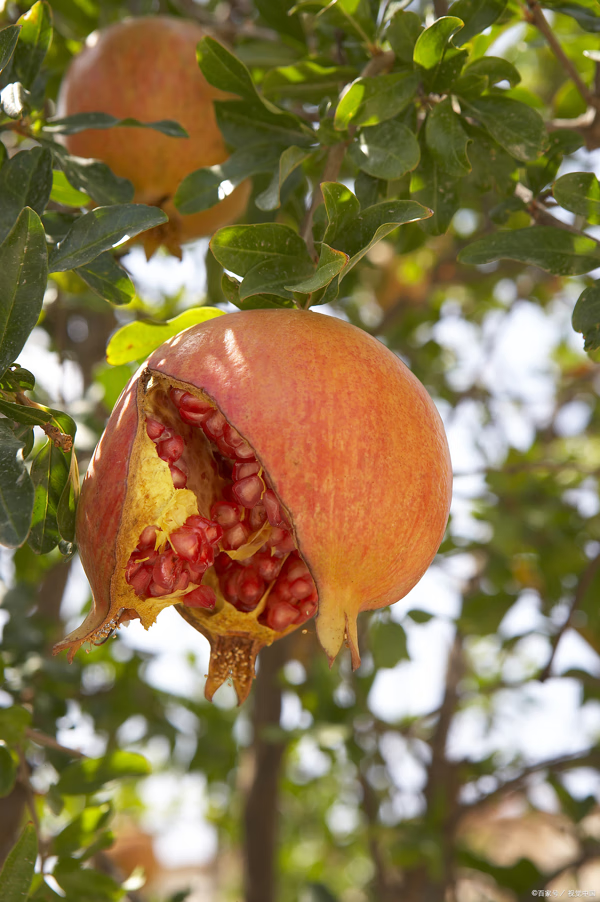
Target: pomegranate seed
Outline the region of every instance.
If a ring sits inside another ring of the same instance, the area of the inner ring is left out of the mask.
[[[257,605],[265,591],[265,585],[262,579],[252,572],[246,572],[240,582],[238,597],[240,602],[249,609],[253,609]]]
[[[274,552],[278,555],[284,555],[296,549],[295,541],[293,535],[283,529],[284,534],[284,538],[273,547]]]
[[[260,501],[264,488],[264,484],[259,476],[253,475],[234,482],[232,489],[233,494],[237,501],[246,508],[251,509]]]
[[[308,598],[313,592],[313,586],[312,581],[306,578],[302,578],[291,583],[290,588],[290,592],[293,598],[300,600]]]
[[[281,515],[279,503],[272,489],[268,489],[263,495],[262,499],[270,524],[275,527],[281,527],[283,524],[281,519]]]
[[[217,556],[214,564],[215,570],[218,576],[224,575],[226,571],[230,569],[234,562],[232,560],[229,555],[224,552],[220,552]]]
[[[253,531],[259,530],[267,520],[267,514],[264,506],[261,501],[251,510],[248,518],[248,522],[251,529]]]
[[[266,624],[272,629],[276,631],[282,631],[295,622],[298,616],[298,610],[289,603],[282,601],[268,609],[266,617]]]
[[[158,527],[154,526],[148,526],[141,533],[138,543],[138,549],[142,550],[151,548],[154,549],[158,530]]]
[[[148,589],[152,579],[152,569],[140,564],[140,569],[129,577],[126,576],[127,581],[139,597],[143,597],[149,594]]]
[[[272,582],[278,575],[282,564],[281,560],[268,554],[256,554],[254,559],[258,575],[267,582]]]
[[[187,483],[187,475],[180,469],[174,466],[170,466],[170,471],[174,487],[174,488],[179,489],[185,488]]]
[[[234,527],[240,520],[241,514],[241,510],[238,504],[224,501],[213,504],[210,511],[211,517],[215,522],[225,530]]]
[[[268,547],[273,547],[284,541],[286,535],[288,535],[287,531],[279,527],[273,527],[270,535],[266,543]]]
[[[152,597],[159,597],[171,594],[172,590],[173,589],[160,586],[157,582],[153,580],[150,583],[147,594]]]
[[[223,429],[226,424],[225,418],[221,412],[215,409],[212,414],[204,421],[202,425],[205,432],[210,438],[215,439],[223,434]]]
[[[178,406],[188,413],[198,414],[203,413],[209,413],[215,409],[209,402],[202,399],[197,398],[189,392],[183,392],[178,402],[176,402]]]
[[[171,533],[170,537],[170,541],[175,551],[180,557],[190,561],[195,561],[198,556],[201,544],[201,536],[197,530],[188,528],[187,526],[183,526]]]
[[[186,561],[184,565],[185,568],[189,574],[190,581],[198,586],[201,582],[204,574],[208,568],[208,564],[202,561],[190,562]]]
[[[173,585],[179,573],[179,569],[178,564],[172,551],[169,550],[159,555],[153,567],[152,573],[153,581],[158,585],[172,592]]]
[[[317,610],[317,600],[307,600],[302,602],[298,607],[303,620],[307,620],[315,614]]]
[[[158,456],[170,464],[174,464],[181,456],[185,446],[183,438],[178,435],[173,435],[171,438],[158,442],[157,447]]]
[[[237,601],[238,597],[240,581],[244,572],[238,562],[232,562],[232,565],[227,572],[223,581],[222,588],[223,593],[228,601],[233,602]]]
[[[302,559],[294,555],[290,557],[286,571],[286,576],[291,583],[300,578],[305,578],[310,576],[308,568]]]
[[[223,547],[227,549],[234,550],[245,544],[249,535],[249,528],[243,523],[238,523],[226,531],[223,537]]]
[[[216,601],[216,596],[214,591],[211,587],[202,585],[183,596],[181,600],[184,604],[191,607],[214,608]]]
[[[165,431],[165,426],[156,420],[148,418],[146,421],[146,430],[148,435],[151,440],[156,442]]]
[[[235,448],[235,456],[239,459],[243,461],[251,460],[255,458],[255,454],[253,449],[248,442],[244,441],[243,443]]]
[[[186,423],[199,428],[210,415],[211,409],[204,412],[195,412],[187,411],[183,409],[179,409],[180,418]]]
[[[182,569],[181,573],[176,580],[173,587],[173,591],[181,591],[187,589],[190,582],[190,574],[186,569]]]
[[[226,423],[223,429],[223,436],[227,442],[231,447],[235,448],[240,445],[245,441],[236,429],[228,423]]]
[[[222,537],[223,533],[223,529],[219,524],[215,523],[211,523],[209,527],[207,527],[205,534],[208,541],[211,545],[215,546],[219,542]]]
[[[234,482],[258,474],[260,469],[260,464],[256,461],[250,461],[246,462],[238,462],[233,465],[232,478]]]

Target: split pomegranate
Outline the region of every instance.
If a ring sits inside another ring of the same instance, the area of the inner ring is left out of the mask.
[[[371,336],[339,319],[300,310],[256,310],[219,317],[189,329],[162,345],[132,380],[116,406],[87,471],[79,506],[77,532],[81,557],[92,587],[95,606],[82,626],[55,647],[74,654],[84,641],[100,642],[122,623],[137,616],[149,628],[162,608],[175,604],[180,614],[211,641],[211,659],[205,693],[209,699],[224,680],[231,676],[240,702],[248,695],[259,649],[304,624],[315,615],[318,636],[331,662],[345,640],[350,648],[354,668],[359,664],[356,619],[359,612],[393,603],[407,593],[426,571],[443,537],[450,502],[451,474],[447,444],[440,418],[425,389],[396,356]]]
[[[197,23],[167,16],[145,16],[116,23],[92,35],[92,40],[72,62],[61,85],[56,114],[61,117],[86,112],[106,112],[120,119],[132,117],[144,122],[168,119],[177,121],[187,130],[188,138],[173,138],[149,129],[126,127],[103,130],[91,129],[65,137],[64,144],[75,156],[98,159],[108,164],[115,174],[129,179],[135,187],[134,202],[160,206],[169,215],[169,222],[141,235],[148,257],[162,244],[176,256],[181,256],[181,244],[213,233],[219,228],[238,219],[245,209],[251,186],[246,182],[207,211],[183,216],[176,210],[172,199],[179,184],[185,176],[197,169],[222,163],[228,156],[223,138],[218,128],[213,106],[213,100],[226,99],[226,95],[209,85],[197,65],[195,48],[205,33]]]

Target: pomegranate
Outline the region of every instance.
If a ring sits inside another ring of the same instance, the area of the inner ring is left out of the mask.
[[[161,346],[134,377],[119,400],[92,459],[82,488],[77,527],[80,554],[93,590],[94,606],[84,624],[56,646],[72,655],[85,641],[100,642],[123,622],[137,616],[147,629],[164,606],[176,604],[180,614],[211,641],[211,656],[206,696],[231,675],[240,703],[249,693],[258,649],[306,623],[318,611],[316,631],[331,663],[345,640],[350,648],[354,667],[359,665],[356,619],[360,611],[388,605],[405,595],[423,575],[442,541],[452,492],[450,462],[443,426],[428,393],[405,365],[378,340],[339,319],[308,311],[280,309],[247,311],[219,317],[184,331]]]
[[[172,198],[181,180],[195,169],[222,163],[228,156],[214,113],[213,100],[227,97],[207,83],[196,62],[196,46],[205,34],[197,23],[166,16],[148,16],[118,22],[92,35],[92,40],[72,62],[61,85],[57,109],[58,116],[99,111],[121,118],[132,117],[145,122],[169,119],[179,122],[188,132],[189,138],[173,138],[147,128],[121,127],[105,130],[90,129],[64,138],[66,147],[74,155],[102,160],[119,176],[128,178],[135,187],[134,202],[160,206],[169,215],[169,222],[141,235],[148,257],[162,244],[176,256],[181,256],[181,244],[206,235],[237,219],[244,211],[250,189],[250,183],[242,184],[215,206],[200,213],[183,216],[176,210]]]

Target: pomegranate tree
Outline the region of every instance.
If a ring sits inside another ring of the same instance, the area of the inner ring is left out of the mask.
[[[93,591],[94,607],[81,627],[56,646],[72,655],[85,642],[99,643],[123,622],[137,617],[147,629],[168,604],[211,641],[211,655],[206,697],[231,675],[240,702],[247,696],[254,673],[254,660],[259,649],[304,624],[317,613],[317,635],[331,662],[345,640],[355,668],[359,663],[356,620],[359,611],[387,606],[405,595],[426,571],[442,540],[452,491],[450,463],[443,425],[426,390],[403,363],[380,342],[344,321],[311,312],[278,309],[242,312],[219,317],[184,331],[161,346],[133,378],[117,404],[86,473],[78,513],[78,544]]]
[[[228,97],[208,84],[197,65],[195,48],[205,34],[197,23],[166,16],[145,16],[120,22],[93,34],[89,43],[72,62],[61,85],[57,112],[60,117],[87,112],[104,112],[121,119],[131,117],[146,122],[170,119],[179,122],[187,131],[189,138],[172,138],[147,128],[123,127],[103,130],[89,129],[64,138],[69,153],[86,158],[95,158],[107,163],[116,175],[129,179],[135,187],[134,202],[160,206],[169,215],[169,222],[145,233],[142,238],[148,257],[163,243],[174,255],[181,256],[180,244],[207,235],[237,219],[244,211],[250,189],[250,183],[242,184],[214,207],[199,213],[183,216],[176,210],[172,199],[181,180],[196,169],[221,163],[229,156],[216,121],[213,100]]]

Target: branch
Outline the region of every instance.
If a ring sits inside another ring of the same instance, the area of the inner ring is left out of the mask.
[[[62,432],[59,428],[51,423],[44,423],[40,427],[54,444],[63,451],[68,452],[72,450],[73,440],[71,436]],[[24,406],[42,410],[46,410],[42,406],[32,401],[22,392],[17,392],[15,396],[18,403]]]
[[[540,682],[546,681],[551,675],[552,667],[560,641],[569,627],[575,612],[583,600],[600,566],[600,552],[596,557],[591,559],[581,576],[569,607],[568,615],[559,629],[552,639],[551,652],[545,668],[539,678]]]
[[[546,40],[552,51],[571,79],[585,102],[596,109],[600,109],[600,99],[593,94],[581,78],[575,66],[565,53],[560,43],[549,25],[537,0],[527,0],[528,12],[525,17],[531,23],[535,25]]]
[[[32,728],[26,728],[25,733],[26,737],[37,744],[63,753],[75,758],[86,758],[87,756],[78,750],[67,747],[60,744],[51,736]]]

